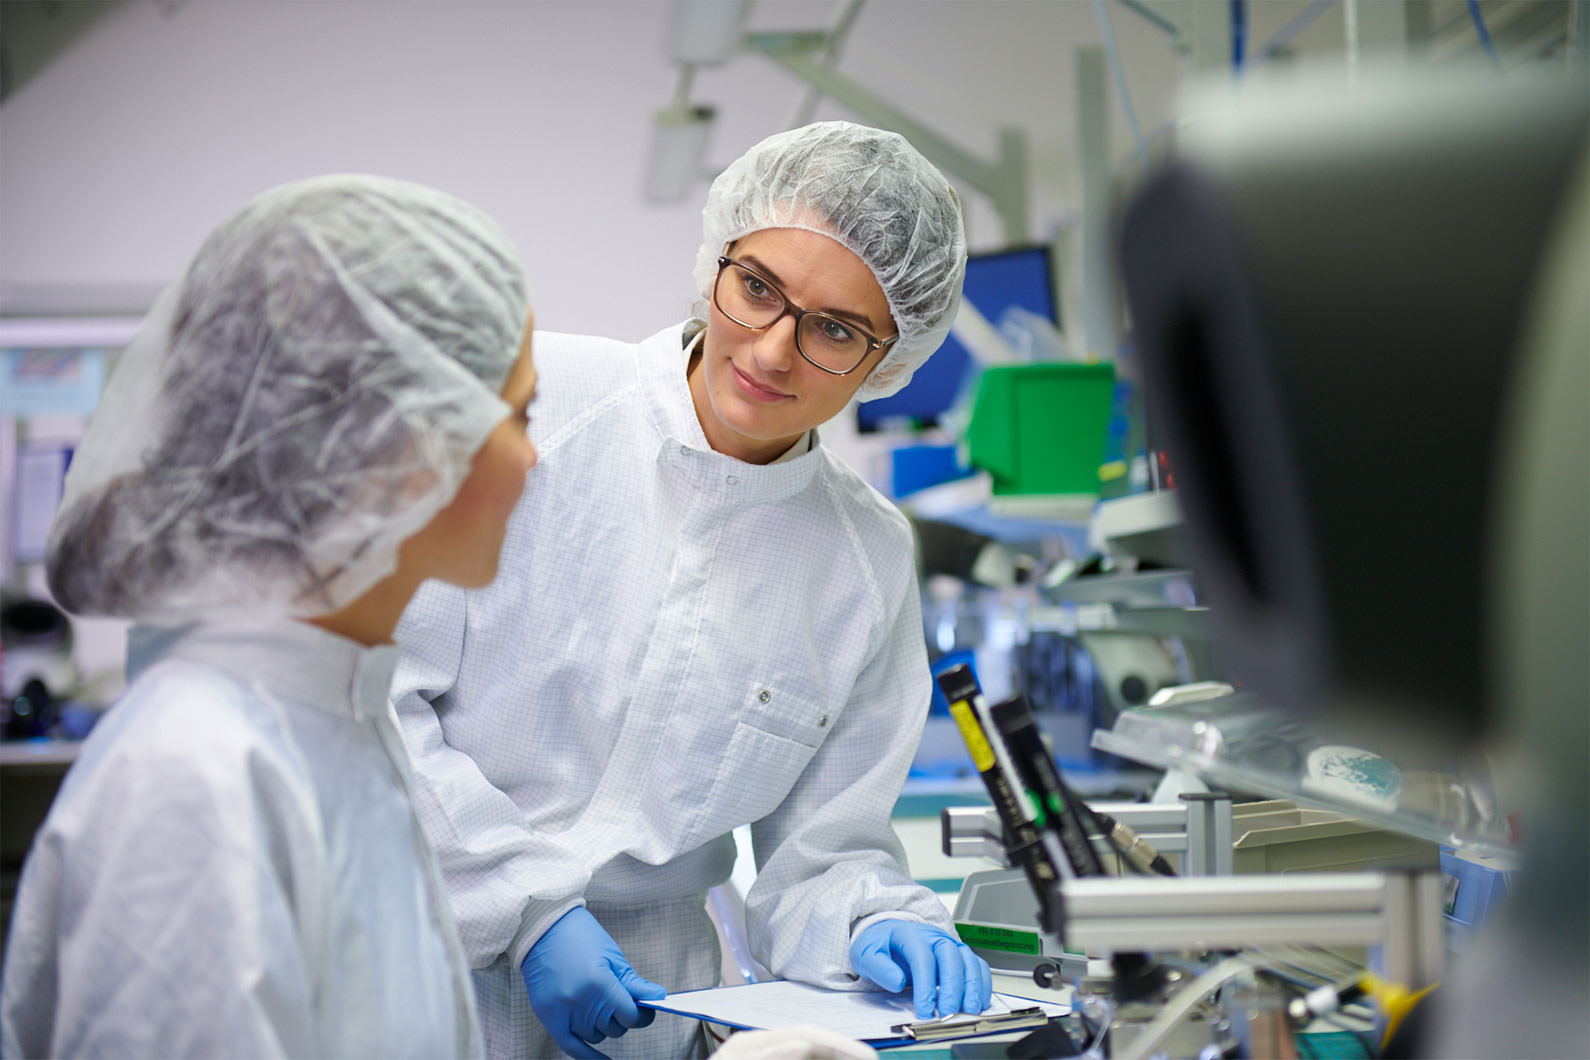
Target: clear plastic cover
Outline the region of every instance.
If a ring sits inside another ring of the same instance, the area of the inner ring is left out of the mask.
[[[1250,694],[1240,692],[1220,697],[1128,709],[1119,713],[1112,727],[1094,732],[1093,745],[1102,750],[1159,768],[1185,770],[1222,789],[1293,801],[1335,811],[1380,825],[1388,830],[1482,853],[1509,853],[1507,824],[1487,758],[1477,754],[1466,760],[1455,760],[1449,747],[1438,740],[1419,745],[1382,734],[1344,734],[1340,728],[1262,704]]]

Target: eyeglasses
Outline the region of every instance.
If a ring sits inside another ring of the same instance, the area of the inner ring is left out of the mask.
[[[719,271],[714,284],[713,302],[728,319],[742,327],[757,331],[769,329],[787,314],[795,317],[796,349],[809,363],[830,374],[845,375],[855,371],[874,350],[887,347],[899,339],[898,334],[882,341],[859,327],[828,314],[804,309],[794,305],[780,289],[752,269],[725,256],[718,256]]]

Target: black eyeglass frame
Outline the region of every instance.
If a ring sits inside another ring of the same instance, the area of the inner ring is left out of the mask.
[[[752,331],[764,331],[772,327],[786,316],[793,316],[795,320],[795,344],[798,352],[804,360],[826,373],[838,376],[848,375],[857,370],[874,351],[887,347],[898,341],[900,334],[881,340],[860,326],[825,312],[805,309],[796,305],[779,287],[752,267],[724,255],[718,255],[718,273],[714,280],[712,302],[726,318],[737,325]],[[832,320],[844,327],[854,331],[866,340],[867,346],[855,364],[848,369],[838,370],[823,365],[806,353],[800,344],[801,320],[809,315]],[[718,295],[718,289],[724,269],[729,266],[734,266],[750,274],[779,296],[783,303],[783,308],[774,318],[763,325],[752,325],[737,318],[721,305]]]

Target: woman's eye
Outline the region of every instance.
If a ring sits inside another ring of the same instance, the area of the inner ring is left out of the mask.
[[[743,294],[749,301],[764,305],[774,305],[782,301],[782,297],[768,282],[743,268],[738,271]]]
[[[855,333],[838,321],[830,318],[822,322],[823,335],[828,341],[838,344],[844,344],[853,341],[856,337]]]

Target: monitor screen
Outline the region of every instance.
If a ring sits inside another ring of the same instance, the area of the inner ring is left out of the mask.
[[[969,255],[964,284],[964,299],[972,303],[991,324],[997,325],[1001,314],[1010,306],[1018,306],[1059,324],[1051,247],[1033,246]],[[970,355],[953,333],[901,391],[887,398],[861,403],[857,405],[858,429],[870,432],[902,424],[924,427],[935,425],[940,415],[951,407],[972,364]]]

